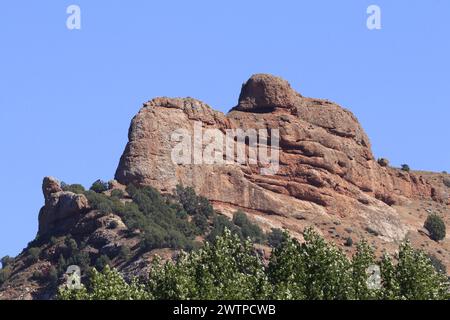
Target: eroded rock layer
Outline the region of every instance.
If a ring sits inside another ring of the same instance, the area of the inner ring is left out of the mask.
[[[290,218],[300,215],[325,215],[346,218],[357,217],[368,224],[373,231],[388,240],[402,240],[409,228],[401,224],[392,206],[404,204],[414,199],[430,199],[442,202],[448,201],[448,193],[445,189],[434,186],[421,175],[379,165],[372,153],[369,140],[355,116],[349,111],[327,100],[307,98],[293,90],[287,81],[270,75],[260,74],[253,76],[243,85],[238,104],[226,115],[197,100],[189,98],[157,98],[147,102],[132,121],[129,133],[129,141],[121,158],[115,177],[122,184],[150,185],[164,192],[171,192],[177,184],[191,186],[212,201],[221,210],[240,208],[252,212],[284,218],[282,226],[289,229],[296,224]],[[224,141],[226,129],[256,129],[279,130],[279,170],[271,175],[261,175],[261,163],[175,164],[171,155],[178,142],[173,139],[173,133],[181,130],[195,136],[194,130],[200,121],[203,130],[215,128],[222,132]]]

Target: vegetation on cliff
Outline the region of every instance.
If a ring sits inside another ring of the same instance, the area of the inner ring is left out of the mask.
[[[267,267],[262,261],[260,256],[256,253],[250,240],[243,241],[235,234],[227,230],[211,244],[207,242],[203,248],[188,253],[182,252],[176,260],[163,263],[159,260],[154,261],[147,281],[139,283],[136,279],[128,284],[117,271],[107,268],[101,273],[94,271],[88,286],[84,286],[78,290],[71,290],[61,287],[57,298],[70,300],[125,299],[311,299],[365,299],[448,299],[448,279],[442,274],[435,270],[430,260],[423,252],[414,250],[407,241],[400,246],[396,264],[387,254],[379,261],[375,261],[373,251],[366,242],[359,243],[356,254],[350,259],[334,245],[328,243],[310,228],[304,232],[305,242],[300,243],[285,233],[282,241],[274,251]],[[369,272],[376,262],[379,266],[380,274],[370,274]]]

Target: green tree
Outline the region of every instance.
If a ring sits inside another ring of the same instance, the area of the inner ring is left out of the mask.
[[[191,187],[187,187],[185,188],[178,184],[175,190],[175,194],[178,200],[188,214],[193,216],[197,214],[203,215],[208,218],[212,216],[214,212],[213,208],[209,201],[205,197],[199,196],[195,193],[195,190]]]
[[[280,236],[281,241],[275,248],[271,256],[268,268],[268,272],[269,280],[273,287],[273,293],[271,298],[284,300],[288,299],[301,300],[306,298],[305,290],[306,292],[305,284],[306,278],[304,261],[301,252],[301,247],[299,243],[285,232],[281,238]]]
[[[249,220],[246,214],[243,211],[239,210],[233,215],[233,222],[236,226],[240,227],[241,234],[244,239],[250,238],[253,242],[258,243],[263,243],[266,238],[264,233],[260,227]]]
[[[108,183],[101,180],[98,180],[94,182],[91,187],[90,190],[95,192],[98,193],[102,193],[108,190],[109,189],[109,185]]]
[[[128,260],[130,258],[131,254],[131,249],[126,245],[122,245],[120,248],[119,254],[119,258],[121,258],[123,260]]]
[[[148,281],[144,285],[134,281],[128,284],[116,270],[112,270],[106,265],[103,272],[93,271],[90,277],[89,285],[78,290],[68,290],[62,287],[59,292],[59,298],[64,299],[215,299],[315,299],[404,299],[413,300],[444,299],[448,298],[449,283],[445,275],[435,270],[431,261],[422,251],[414,250],[408,242],[403,243],[400,247],[396,265],[392,258],[385,254],[378,263],[381,273],[381,289],[371,288],[368,283],[368,267],[376,263],[372,248],[364,241],[358,244],[357,250],[351,261],[332,244],[328,243],[311,228],[304,231],[304,242],[300,243],[285,233],[281,242],[273,251],[268,267],[264,266],[255,250],[251,241],[242,241],[238,235],[225,228],[224,233],[216,238],[212,243],[206,242],[203,248],[187,253],[181,251],[176,260],[163,263],[157,257],[152,263]]]
[[[78,246],[77,242],[71,237],[69,236],[67,237],[66,237],[64,242],[66,249],[66,257],[68,257],[77,253],[78,251]]]
[[[400,299],[400,286],[398,282],[396,269],[390,256],[385,253],[382,257],[380,263],[380,268],[382,280],[382,288],[380,298],[384,300],[395,300]]]
[[[86,191],[84,187],[80,184],[74,184],[68,185],[63,182],[62,181],[61,186],[64,191],[67,191],[72,192],[78,194],[82,194]]]
[[[98,257],[95,264],[96,269],[103,271],[106,267],[111,265],[111,261],[108,256],[104,255],[102,255]]]
[[[101,273],[94,269],[91,276],[89,289],[83,286],[81,287],[83,288],[70,290],[65,287],[60,287],[57,298],[61,300],[149,300],[153,298],[145,289],[144,285],[140,284],[135,280],[128,284],[118,272],[107,265]]]
[[[10,267],[11,266],[7,266],[2,269],[0,269],[0,287],[10,276],[12,272],[12,271]]]
[[[267,297],[269,291],[269,287],[263,264],[255,253],[252,244],[248,241],[242,242],[237,235],[233,235],[227,228],[223,235],[217,238],[213,244],[206,243],[204,248],[189,254],[182,254],[175,263],[169,262],[163,265],[156,263],[150,274],[150,290],[157,299],[205,299],[209,300],[218,299],[263,299]]]
[[[367,271],[370,266],[375,264],[375,258],[373,250],[368,244],[365,240],[358,243],[356,252],[352,259],[352,279],[354,299],[363,300],[375,299],[378,294],[378,291],[368,287],[368,276]]]
[[[28,263],[33,264],[31,263],[36,263],[39,259],[41,252],[41,248],[36,247],[32,247],[28,249]]]
[[[410,166],[407,164],[402,164],[401,166],[401,170],[404,171],[409,172],[410,170]]]
[[[325,299],[326,300],[338,300],[347,299],[352,296],[351,289],[351,264],[343,252],[338,249],[335,245],[326,243],[324,239],[317,234],[312,228],[308,228],[304,233],[305,242],[302,245],[301,255],[305,268],[305,287],[306,299],[311,300]]]
[[[54,288],[57,286],[59,278],[57,269],[53,266],[51,266],[48,271],[47,274],[47,281],[48,279],[49,286]]]
[[[271,282],[275,287],[275,298],[282,299],[299,299],[318,300],[347,299],[352,297],[352,281],[351,264],[344,253],[331,244],[326,243],[324,239],[317,234],[312,228],[307,228],[304,233],[305,243],[299,244],[287,235],[286,238],[280,246],[276,248],[271,258],[269,269],[269,278]]]
[[[8,256],[4,256],[6,257],[3,257],[0,261],[2,265],[2,268],[5,268],[10,265],[13,264],[15,259]]]
[[[268,236],[268,243],[272,248],[276,248],[282,244],[285,236],[285,234],[283,231],[283,230],[276,228],[272,228],[271,231]]]
[[[115,189],[111,191],[111,197],[116,197],[114,198],[120,199],[124,198],[125,195],[123,191],[119,189]]]
[[[400,246],[398,263],[396,267],[396,274],[399,290],[400,298],[410,300],[422,300],[445,299],[448,293],[448,282],[445,276],[436,271],[431,262],[424,252],[418,250],[414,250],[409,242],[407,241]]]
[[[444,222],[442,218],[436,214],[430,214],[427,218],[424,224],[424,228],[428,230],[430,234],[430,238],[436,241],[439,241],[444,239],[446,235],[446,227]]]

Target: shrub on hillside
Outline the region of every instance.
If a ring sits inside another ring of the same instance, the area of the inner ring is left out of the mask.
[[[119,258],[123,260],[128,260],[130,258],[131,254],[131,249],[127,246],[126,245],[122,245],[120,248],[119,254]]]
[[[2,265],[2,268],[5,268],[10,265],[13,264],[15,259],[8,256],[4,256],[6,257],[3,257],[0,261]]]
[[[213,208],[209,201],[205,197],[199,196],[196,194],[193,188],[189,187],[184,188],[183,186],[177,185],[175,192],[177,199],[183,207],[186,212],[190,215],[194,215],[199,214],[204,216],[208,218],[212,216],[214,212]]]
[[[125,207],[118,198],[113,197],[109,197],[103,194],[92,191],[88,191],[84,194],[88,200],[90,205],[93,209],[98,210],[103,214],[114,213],[121,213]]]
[[[192,241],[195,234],[195,225],[189,221],[186,214],[180,213],[183,209],[181,206],[175,204],[161,195],[160,193],[151,187],[137,188],[133,186],[128,186],[127,191],[134,203],[127,203],[121,215],[124,222],[130,229],[140,229],[143,233],[142,249],[149,250],[166,247],[175,248],[187,248],[192,246]]]
[[[276,248],[281,245],[281,244],[285,238],[287,236],[283,230],[276,228],[272,228],[272,229],[268,236],[268,243],[272,248]]]
[[[111,197],[114,197],[120,199],[124,198],[125,195],[123,191],[119,189],[115,189],[111,191]]]
[[[204,234],[207,232],[208,228],[208,218],[203,215],[199,214],[197,214],[193,216],[192,220],[195,225],[197,229],[197,233],[200,234]]]
[[[123,278],[119,272],[106,266],[101,273],[94,269],[90,276],[90,281],[89,292],[84,286],[78,290],[70,290],[65,287],[59,288],[57,298],[60,300],[149,300],[153,298],[145,289],[143,285],[134,281],[129,284]]]
[[[377,161],[380,166],[384,167],[388,167],[389,165],[389,160],[384,158],[379,158]]]
[[[424,224],[424,228],[428,230],[430,234],[430,238],[436,241],[439,241],[444,239],[446,235],[446,227],[444,222],[442,218],[436,214],[430,214],[427,218]]]
[[[264,233],[259,226],[255,224],[250,221],[245,213],[239,210],[234,214],[233,218],[233,222],[236,226],[240,227],[241,234],[244,239],[249,238],[254,242],[259,243],[264,242],[266,237]]]
[[[0,288],[4,282],[10,277],[11,273],[11,269],[9,266],[7,267],[2,268],[4,269],[0,269]]]
[[[414,250],[408,242],[402,244],[399,249],[398,262],[394,264],[392,258],[386,255],[379,261],[375,262],[373,251],[365,241],[357,245],[357,253],[350,259],[334,245],[327,242],[310,228],[304,232],[305,243],[300,243],[286,234],[281,243],[273,252],[268,268],[263,264],[250,241],[243,242],[238,235],[227,230],[212,244],[206,243],[204,248],[188,253],[181,253],[175,261],[167,261],[164,265],[158,257],[152,263],[148,280],[141,284],[135,282],[127,283],[119,273],[106,267],[102,273],[94,271],[90,278],[90,287],[79,290],[60,289],[59,299],[113,299],[142,299],[187,300],[204,299],[208,300],[221,299],[245,300],[258,299],[391,299],[426,300],[447,298],[449,286],[447,278],[435,270],[430,260],[422,251]],[[374,287],[367,271],[376,262],[380,267],[380,280]]]
[[[80,184],[73,184],[69,185],[64,183],[61,183],[61,189],[62,187],[63,191],[67,191],[72,192],[78,194],[82,194],[86,191],[84,187]]]
[[[95,268],[98,270],[102,271],[104,270],[106,266],[111,266],[111,261],[109,257],[105,255],[102,255],[98,257],[95,264]]]
[[[348,247],[352,247],[353,245],[353,239],[350,237],[348,237],[345,242],[344,245]]]
[[[66,237],[64,242],[65,250],[66,251],[65,256],[68,257],[77,253],[78,251],[78,244],[75,239],[71,238],[73,237],[67,236],[69,237]]]
[[[447,274],[447,269],[445,264],[437,257],[435,255],[429,254],[428,257],[430,259],[431,263],[435,269],[437,271],[445,275]]]
[[[32,247],[28,249],[28,257],[27,259],[28,263],[33,264],[31,263],[36,263],[39,259],[42,250],[41,249],[41,248],[36,247]]]
[[[91,260],[89,255],[87,252],[83,251],[79,251],[68,257],[66,261],[66,266],[72,265],[76,265],[80,267],[84,271],[88,270],[91,264]]]
[[[408,164],[402,164],[401,166],[401,170],[404,171],[409,172],[410,170],[410,168]]]
[[[450,188],[450,178],[445,178],[444,177],[443,182],[446,187]]]
[[[225,216],[217,214],[213,217],[213,219],[212,228],[206,239],[211,243],[214,243],[217,237],[222,235],[226,229],[230,230],[231,233],[236,234],[242,239],[242,235],[239,228],[234,224]]]
[[[109,185],[108,183],[101,180],[98,180],[94,182],[91,187],[90,190],[95,192],[98,193],[102,193],[108,190],[109,189]]]

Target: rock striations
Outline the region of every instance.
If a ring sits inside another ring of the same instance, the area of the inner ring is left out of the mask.
[[[200,194],[209,199],[218,212],[229,217],[239,209],[267,232],[274,228],[284,228],[301,240],[305,227],[312,226],[328,240],[338,245],[349,255],[355,252],[353,244],[365,238],[380,256],[383,251],[393,252],[398,249],[399,240],[409,239],[413,245],[436,257],[450,269],[450,242],[448,238],[438,242],[432,241],[423,226],[427,215],[432,212],[440,214],[448,225],[450,224],[450,184],[448,175],[428,172],[409,172],[390,167],[386,159],[377,161],[372,153],[369,139],[354,115],[347,110],[327,100],[308,98],[298,93],[283,79],[265,74],[253,75],[243,86],[237,104],[227,115],[214,110],[204,103],[191,98],[157,98],[147,102],[133,119],[129,131],[129,139],[112,182],[102,196],[121,194],[120,201],[124,204],[132,200],[124,187],[130,184],[153,187],[164,193],[171,193],[178,184],[192,187]],[[10,276],[0,287],[0,299],[48,299],[55,295],[55,287],[36,279],[36,275],[50,275],[56,259],[67,258],[71,264],[88,259],[92,263],[103,257],[115,257],[122,248],[129,248],[129,252],[122,253],[127,259],[115,259],[112,265],[129,278],[148,274],[149,263],[157,253],[169,260],[174,253],[172,249],[164,248],[141,253],[141,231],[128,229],[125,218],[107,206],[96,207],[95,193],[76,194],[65,190],[77,190],[63,187],[56,179],[48,177],[43,180],[44,205],[40,211],[38,236],[9,266]],[[247,155],[256,150],[272,149],[270,155],[278,164],[248,157],[238,162],[239,149]],[[77,240],[81,247],[76,260],[66,253],[70,238]],[[229,132],[258,132],[258,139],[229,136]],[[213,140],[227,146],[232,141],[231,152],[208,148]],[[181,141],[186,142],[182,161],[173,161]],[[42,250],[36,260],[30,260],[30,248]],[[208,154],[214,154],[213,162],[208,161]],[[214,136],[208,136],[207,132],[214,132]]]
[[[178,183],[193,187],[222,210],[239,208],[261,215],[261,221],[269,221],[268,224],[293,229],[296,225],[292,218],[299,216],[326,216],[353,219],[357,217],[375,232],[388,240],[398,240],[404,237],[409,229],[400,223],[392,206],[406,203],[412,199],[448,200],[448,195],[435,188],[421,175],[379,165],[372,154],[369,139],[353,114],[347,110],[327,100],[307,98],[293,90],[287,81],[271,75],[259,74],[253,76],[243,85],[237,106],[225,115],[194,99],[157,98],[147,103],[133,119],[129,132],[129,141],[121,158],[115,177],[122,184],[150,185],[164,192],[171,192]],[[171,152],[177,143],[171,139],[171,134],[176,130],[182,129],[194,135],[194,127],[197,122],[202,122],[203,129],[215,128],[223,132],[228,129],[279,129],[279,171],[272,175],[260,175],[259,164],[175,164],[171,159]],[[269,220],[263,218],[271,215]]]

